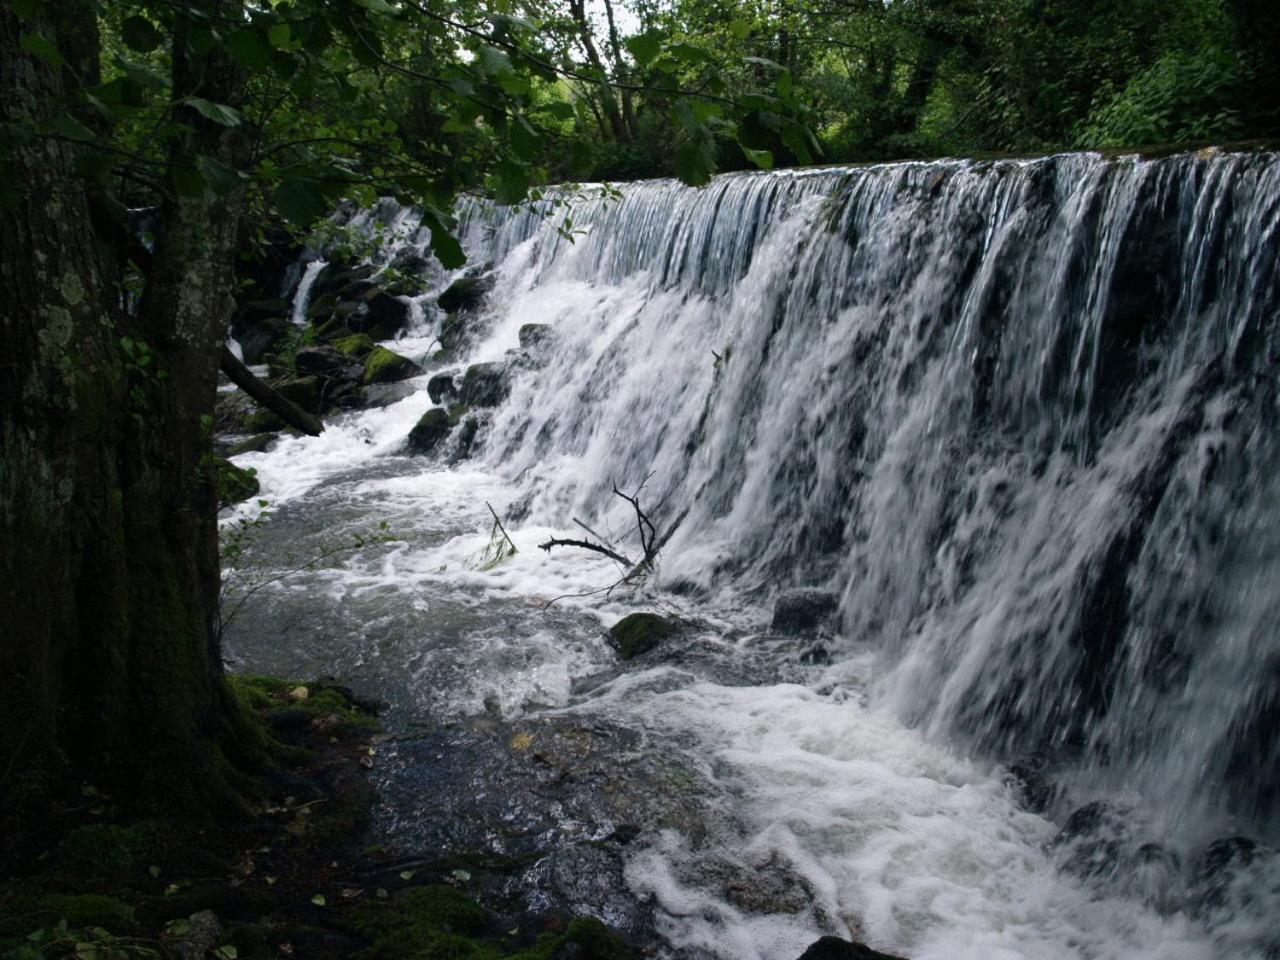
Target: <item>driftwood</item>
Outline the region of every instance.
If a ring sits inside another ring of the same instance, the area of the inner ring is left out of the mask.
[[[321,419],[303,410],[256,376],[224,345],[220,357],[220,366],[229,379],[258,403],[277,414],[291,426],[311,436],[318,436],[324,429]]]

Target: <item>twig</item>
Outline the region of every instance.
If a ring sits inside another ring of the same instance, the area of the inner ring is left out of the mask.
[[[578,518],[573,518],[573,522],[585,530],[586,532],[611,546],[615,543],[612,539],[601,535],[588,526]]]
[[[493,517],[497,527],[510,546],[513,554],[518,553],[518,549],[505,530],[496,512],[489,502],[485,500],[485,505],[489,510]]]
[[[612,559],[626,567],[632,565],[633,561],[618,553],[608,547],[585,540],[553,538],[537,546],[541,549],[549,553],[553,547],[571,546],[599,553]]]

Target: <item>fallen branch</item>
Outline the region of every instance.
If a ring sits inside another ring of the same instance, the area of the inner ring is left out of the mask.
[[[224,345],[220,357],[220,367],[230,380],[257,402],[278,415],[290,425],[308,435],[318,436],[325,427],[320,419],[306,412],[266,383],[260,380]]]
[[[565,539],[553,537],[544,543],[538,545],[540,549],[549,553],[553,547],[575,547],[598,553],[610,558],[626,567],[632,565],[632,561],[603,545],[586,540]]]
[[[518,553],[516,546],[504,528],[497,513],[487,500],[485,504],[489,510],[494,519],[497,528],[511,548],[513,554]]]

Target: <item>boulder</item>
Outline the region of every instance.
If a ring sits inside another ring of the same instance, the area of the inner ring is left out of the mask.
[[[447,411],[440,407],[433,407],[424,413],[410,432],[406,445],[406,452],[412,455],[424,455],[433,452],[448,436],[454,426]]]
[[[445,313],[466,312],[474,312],[482,305],[495,284],[495,276],[491,275],[472,277],[463,277],[456,280],[437,297],[437,304]]]
[[[683,628],[679,621],[650,612],[639,612],[630,614],[623,618],[609,630],[609,635],[617,649],[621,660],[627,661],[655,649],[666,641],[682,632]]]
[[[218,458],[216,462],[219,506],[229,506],[244,501],[257,494],[260,488],[255,469],[239,467],[227,460]]]
[[[521,326],[518,332],[520,347],[525,350],[530,351],[537,350],[549,343],[554,335],[553,328],[546,324],[529,323]]]
[[[275,446],[279,439],[279,434],[271,432],[257,434],[233,445],[228,450],[228,456],[234,456],[250,452],[267,452]]]
[[[403,274],[416,275],[424,275],[430,271],[430,262],[420,251],[412,247],[404,247],[395,254],[387,266]]]
[[[403,331],[410,321],[411,311],[409,303],[384,291],[380,291],[368,300],[365,314],[356,322],[348,321],[348,325],[358,332],[364,332],[376,340],[384,340],[393,338]]]
[[[265,320],[288,318],[291,312],[291,303],[282,298],[267,299],[248,301],[239,304],[233,313],[230,325],[233,335],[240,339],[242,333]]]
[[[463,460],[470,456],[479,431],[480,421],[476,416],[466,416],[470,408],[463,404],[454,404],[450,409],[451,418],[461,422],[457,435],[455,450],[455,460]]]
[[[419,375],[423,372],[417,364],[385,347],[377,346],[365,357],[364,366],[363,383],[367,384],[397,382]]]
[[[441,324],[439,339],[442,349],[449,351],[455,351],[465,340],[468,330],[467,315],[460,313],[451,313],[445,317]]]
[[[333,346],[325,345],[315,345],[301,348],[296,354],[295,367],[298,374],[302,376],[313,374],[332,381],[343,381],[358,382],[364,377],[364,366],[360,361],[345,355]]]
[[[883,953],[856,942],[843,940],[833,936],[824,936],[809,946],[797,960],[903,960],[903,958]]]
[[[824,625],[838,608],[838,598],[833,592],[814,589],[798,589],[785,592],[776,599],[771,626],[772,631],[787,634],[801,634],[813,631]]]
[[[363,359],[376,348],[376,344],[367,334],[359,333],[332,341],[332,346],[346,356]]]
[[[377,282],[367,279],[357,279],[346,284],[335,293],[336,299],[340,301],[353,302],[367,302],[378,294],[382,292],[382,288]]]
[[[431,377],[427,384],[427,391],[433,403],[438,404],[445,404],[458,397],[458,389],[455,378],[455,372],[444,372]]]
[[[313,374],[307,376],[276,382],[271,384],[277,392],[307,412],[314,413],[319,413],[321,409],[322,383],[318,375]]]
[[[364,264],[352,266],[340,263],[329,263],[317,276],[311,288],[311,295],[314,299],[327,293],[335,293],[354,281],[369,279],[376,270],[372,265]]]
[[[504,401],[510,392],[509,373],[504,363],[490,362],[469,366],[465,372],[459,392],[459,398],[462,403],[475,407],[494,407]]]
[[[289,320],[281,316],[263,318],[242,325],[240,330],[235,336],[240,346],[243,362],[247,365],[259,364],[267,354],[277,350],[298,330]]]

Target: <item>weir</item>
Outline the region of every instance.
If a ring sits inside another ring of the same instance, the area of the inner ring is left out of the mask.
[[[743,839],[735,857],[765,849],[803,876],[817,908],[753,919],[689,879],[690,838],[667,830],[627,860],[627,885],[665,911],[658,928],[673,948],[779,959],[811,935],[855,921],[876,946],[917,955],[1087,957],[1263,955],[1279,943],[1280,866],[1261,852],[1280,838],[1280,445],[1279,441],[1280,157],[1270,153],[1208,151],[1156,159],[1072,154],[1032,160],[949,161],[727,175],[698,191],[665,181],[560,190],[524,209],[465,202],[458,213],[471,270],[493,271],[497,282],[473,338],[454,361],[508,363],[509,394],[483,421],[469,460],[400,458],[407,427],[430,405],[424,386],[391,408],[349,415],[323,435],[247,456],[276,504],[307,503],[345,483],[344,516],[370,491],[455,515],[427,539],[324,578],[338,602],[376,590],[384,609],[398,589],[440,606],[439,590],[547,599],[609,584],[608,565],[532,549],[549,532],[573,530],[573,519],[625,538],[635,521],[612,487],[643,488],[659,529],[682,516],[641,599],[575,595],[562,608],[606,620],[655,602],[699,620],[721,659],[753,664],[759,682],[670,663],[593,688],[581,678],[608,665],[595,639],[562,656],[542,634],[522,655],[524,701],[490,689],[459,710],[599,712],[680,739],[733,789]],[[799,666],[797,645],[771,638],[768,612],[778,595],[803,586],[836,595],[837,617]],[[521,552],[503,568],[458,572],[457,561],[484,540],[483,491],[495,498]],[[427,248],[414,212],[385,204],[355,216],[355,226],[392,228],[376,266]],[[433,303],[448,276],[414,302],[417,325],[396,349],[429,363],[445,316]],[[229,644],[255,664],[269,619],[265,611]],[[535,360],[520,359],[520,327],[534,322],[550,328]],[[429,613],[404,632],[435,630]],[[324,663],[347,659],[335,640]]]

